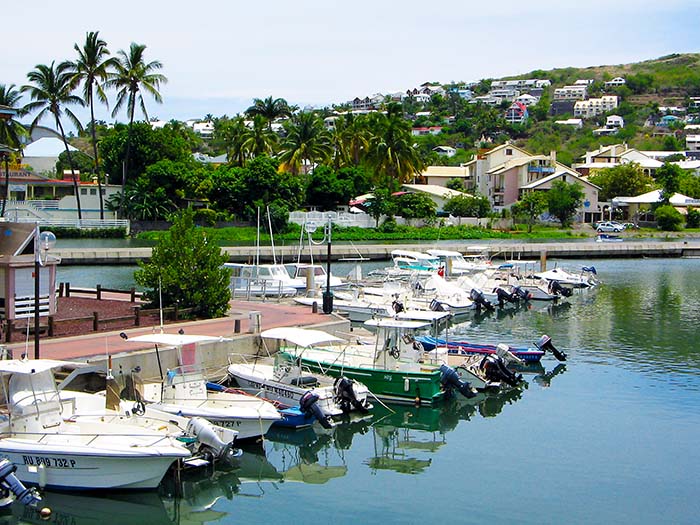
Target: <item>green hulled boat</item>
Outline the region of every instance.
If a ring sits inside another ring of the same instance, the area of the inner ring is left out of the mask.
[[[443,373],[439,365],[425,362],[422,350],[416,343],[412,333],[417,329],[427,327],[428,323],[393,319],[367,320],[366,325],[377,330],[374,343],[334,344],[343,341],[338,338],[317,330],[288,329],[316,334],[308,339],[314,343],[305,345],[299,337],[278,337],[287,341],[296,340],[295,344],[281,347],[280,352],[285,359],[299,362],[312,371],[336,377],[344,376],[362,383],[379,399],[390,402],[432,404],[442,399],[445,393],[442,383]]]

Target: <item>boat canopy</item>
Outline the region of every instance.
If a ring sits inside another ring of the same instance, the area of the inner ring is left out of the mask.
[[[226,338],[209,336],[180,334],[153,333],[128,338],[128,341],[135,342],[141,342],[164,345],[176,346],[180,347],[189,344],[204,342],[224,341]]]
[[[322,343],[337,341],[342,341],[344,340],[321,330],[299,328],[297,327],[279,327],[262,331],[260,335],[265,338],[280,340],[286,340],[298,346],[307,347]]]
[[[72,362],[46,359],[30,360],[0,360],[0,373],[9,374],[34,374],[65,366],[75,366],[76,363]]]
[[[382,319],[371,319],[364,322],[365,326],[389,328],[397,328],[414,329],[423,328],[429,326],[429,323],[420,321],[403,320],[390,318],[384,318]]]

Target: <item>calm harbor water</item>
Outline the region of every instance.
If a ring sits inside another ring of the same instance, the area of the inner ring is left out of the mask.
[[[696,476],[700,460],[700,352],[696,349],[700,311],[700,260],[694,259],[594,260],[603,284],[595,290],[579,293],[554,308],[545,306],[469,320],[451,328],[451,333],[483,342],[531,343],[546,332],[570,358],[564,367],[547,355],[540,369],[527,372],[528,388],[475,403],[458,399],[437,408],[391,407],[395,411],[377,410],[369,420],[342,425],[332,431],[274,432],[261,446],[247,449],[240,464],[226,472],[184,479],[177,498],[170,483],[158,493],[101,497],[47,494],[47,504],[54,509],[53,523],[104,523],[106,518],[124,523],[384,523],[450,522],[455,523],[697,523],[700,512]],[[59,279],[77,286],[130,286],[132,268],[59,268]],[[0,523],[42,522],[34,511],[15,505]],[[565,261],[562,265],[576,267],[591,261]]]

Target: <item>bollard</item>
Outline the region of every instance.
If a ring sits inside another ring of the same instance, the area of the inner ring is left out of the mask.
[[[95,311],[94,313],[93,311],[93,331],[98,331],[99,319],[99,313]]]
[[[101,284],[97,284],[96,287],[96,298],[98,301],[102,299],[102,288]]]
[[[241,320],[239,319],[235,319],[234,322],[234,333],[240,333],[241,331]]]
[[[67,282],[65,284],[65,297],[70,297],[70,284],[71,283]]]
[[[249,333],[259,333],[261,330],[261,311],[249,311],[249,322],[250,320],[249,329]]]
[[[141,310],[139,306],[135,306],[137,307],[134,307],[134,325],[138,327],[141,323],[140,322],[140,312]]]
[[[316,314],[317,312],[318,314],[318,302],[316,301],[314,301],[311,306],[312,313]]]
[[[49,338],[54,336],[55,324],[55,319],[53,315],[48,316],[48,334]]]
[[[547,254],[546,250],[541,250],[540,255],[540,271],[542,272],[546,271],[547,265]]]

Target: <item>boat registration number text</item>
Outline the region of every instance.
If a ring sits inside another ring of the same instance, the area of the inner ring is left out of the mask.
[[[40,466],[42,465],[47,468],[55,468],[68,469],[76,467],[76,461],[71,459],[36,456],[24,455],[22,456],[24,465],[36,466]]]

